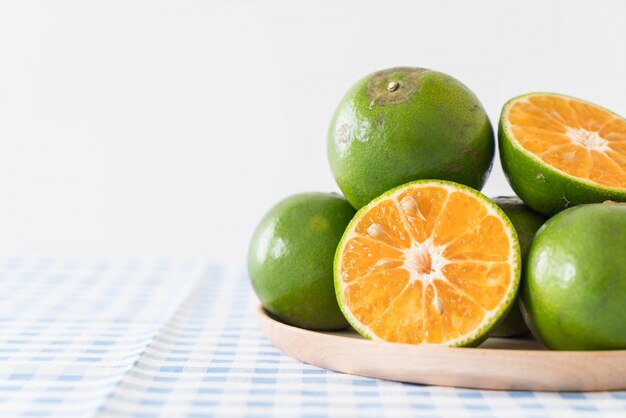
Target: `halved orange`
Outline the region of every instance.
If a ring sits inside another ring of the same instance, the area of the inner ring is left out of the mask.
[[[358,211],[345,231],[335,256],[335,289],[340,308],[351,325],[366,338],[402,343],[429,345],[464,346],[479,344],[508,311],[515,299],[520,279],[520,249],[515,229],[501,209],[479,192],[465,186],[441,180],[423,180],[409,183],[386,192]]]
[[[499,139],[501,163],[514,191],[529,207],[546,214],[552,214],[575,204],[601,202],[607,200],[626,201],[626,120],[619,116],[597,105],[575,98],[552,93],[532,93],[514,98],[505,104],[500,119]]]

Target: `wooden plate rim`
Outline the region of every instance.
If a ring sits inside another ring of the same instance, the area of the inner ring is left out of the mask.
[[[432,385],[494,390],[591,392],[599,391],[626,390],[626,350],[580,351],[551,351],[543,349],[505,348],[468,348],[425,346],[374,341],[343,335],[307,330],[283,323],[273,317],[260,305],[257,312],[260,327],[268,340],[287,355],[300,361],[320,367],[339,372],[380,379]],[[370,363],[357,360],[345,355],[346,343],[367,358]],[[385,356],[395,356],[413,362],[405,368],[398,362],[387,368],[388,357],[382,358],[383,352]],[[514,372],[506,370],[509,364],[519,364]],[[380,364],[371,367],[372,362]]]

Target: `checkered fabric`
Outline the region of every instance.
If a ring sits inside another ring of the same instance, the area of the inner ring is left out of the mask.
[[[307,365],[282,355],[259,332],[254,314],[257,303],[244,269],[186,261],[40,260],[10,259],[0,263],[0,417],[22,416],[89,417],[327,417],[560,417],[626,417],[626,392],[586,393],[503,392],[446,388],[382,381],[335,373]]]

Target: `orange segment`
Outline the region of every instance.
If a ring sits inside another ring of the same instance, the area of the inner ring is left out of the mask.
[[[374,324],[388,309],[392,307],[392,302],[400,296],[410,280],[408,272],[402,268],[387,272],[381,272],[368,275],[359,280],[355,281],[345,288],[344,294],[346,301],[352,308],[353,314],[369,324]]]
[[[379,337],[385,340],[413,344],[417,344],[422,343],[424,335],[423,284],[417,281],[412,281],[402,290],[392,302],[392,306],[385,310],[382,316],[372,323],[370,327]],[[395,323],[395,327],[388,326],[389,323]]]
[[[367,236],[375,240],[394,246],[401,248],[408,248],[411,242],[411,238],[404,226],[398,207],[390,200],[382,203],[372,208],[364,214],[356,229],[356,233],[363,236]]]
[[[605,186],[626,189],[626,121],[601,107],[577,99],[549,94],[536,94],[513,102],[508,108],[505,116],[510,132],[521,147],[549,165],[572,176],[590,181]]]
[[[626,124],[624,124],[622,120],[616,118],[612,120],[601,128],[599,132],[601,137],[613,142],[626,141]],[[615,144],[611,144],[612,147]]]
[[[347,229],[338,249],[335,270],[337,297],[344,313],[353,326],[365,336],[395,342],[415,344],[465,345],[481,339],[512,302],[519,282],[519,247],[514,229],[498,207],[475,190],[452,183],[432,180],[410,183],[388,192],[359,211]]]
[[[402,265],[401,257],[403,253],[399,249],[379,241],[376,241],[366,236],[356,236],[348,241],[345,245],[345,251],[343,255],[343,269],[341,279],[346,282],[350,282],[371,274]]]
[[[443,273],[450,283],[465,294],[472,295],[472,299],[480,305],[484,310],[491,310],[497,307],[493,304],[503,297],[506,292],[510,275],[510,265],[506,262],[485,262],[466,261],[450,263],[443,268]]]
[[[530,126],[526,127],[514,126],[511,128],[514,135],[519,136],[524,136],[528,138],[526,142],[527,149],[536,155],[540,155],[553,149],[559,146],[572,143],[564,136],[556,132]]]
[[[440,187],[425,187],[417,189],[408,189],[398,194],[395,200],[406,221],[407,229],[411,234],[414,239],[421,243],[430,237],[439,218],[444,205],[447,201],[448,191]]]
[[[425,337],[428,343],[433,344],[440,344],[452,339],[459,338],[457,336],[469,333],[477,328],[485,317],[485,311],[475,302],[472,299],[460,294],[455,287],[442,280],[434,280],[426,290],[425,305],[426,318],[430,326]]]
[[[626,172],[622,166],[606,154],[595,151],[592,151],[592,156],[593,164],[590,173],[590,177],[592,177],[598,182],[608,186],[617,187],[623,187],[626,183]]]
[[[488,216],[480,220],[478,228],[467,234],[461,235],[455,240],[446,246],[443,254],[446,259],[451,261],[468,260],[499,262],[506,262],[510,256],[509,241],[507,234],[507,229],[500,219],[494,216]]]
[[[477,228],[480,223],[487,213],[487,209],[483,203],[479,201],[474,197],[465,193],[455,192],[450,195],[443,210],[437,221],[432,237],[434,245],[444,245],[449,243],[457,237],[461,236]]]

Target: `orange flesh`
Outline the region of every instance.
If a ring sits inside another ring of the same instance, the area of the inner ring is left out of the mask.
[[[340,266],[340,289],[344,305],[361,324],[377,337],[388,341],[416,344],[443,344],[470,334],[485,322],[490,312],[499,306],[506,297],[513,279],[511,264],[512,244],[507,227],[499,216],[489,210],[485,203],[473,195],[447,187],[427,184],[413,186],[380,201],[361,216],[342,247]]]
[[[570,175],[597,183],[604,186],[619,188],[626,188],[626,121],[599,107],[575,99],[546,94],[530,96],[515,102],[509,107],[506,118],[513,136],[522,147],[539,158],[547,164]]]

